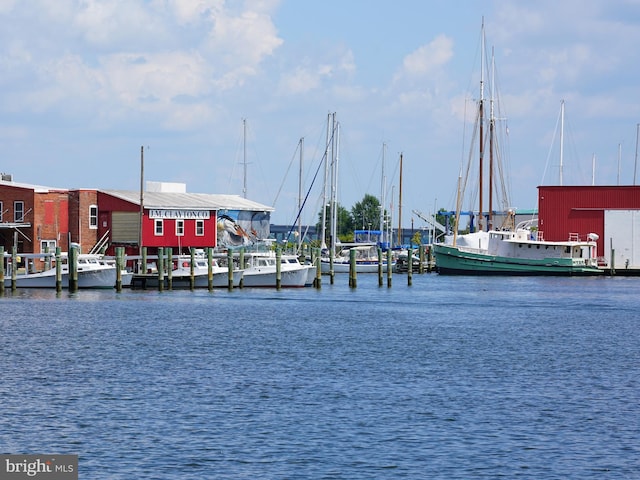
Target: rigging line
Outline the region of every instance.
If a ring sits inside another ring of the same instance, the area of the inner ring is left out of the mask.
[[[328,149],[326,149],[320,162],[319,163],[314,175],[310,186],[301,205],[296,217],[291,225],[290,229],[286,237],[286,243],[288,243],[293,230],[299,219],[309,196],[311,192],[313,186],[317,178],[319,172],[324,163],[327,159]],[[329,144],[333,143],[334,128],[331,133]],[[322,208],[325,208],[324,204]]]
[[[287,169],[284,176],[281,184],[279,188],[272,204],[274,207],[284,186],[286,179],[295,159],[299,149],[300,145],[300,141],[298,141],[298,142],[295,149],[290,161]]]

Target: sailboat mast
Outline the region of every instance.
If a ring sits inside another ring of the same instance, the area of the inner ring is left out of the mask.
[[[564,139],[564,113],[565,103],[563,99],[561,102],[561,116],[560,139],[560,155],[559,178],[559,183],[561,187],[563,184],[563,161]]]
[[[479,110],[479,209],[478,228],[480,231],[484,230],[483,205],[483,191],[484,155],[484,68],[485,46],[484,18],[482,22],[481,45],[480,91]]]
[[[139,237],[138,246],[140,258],[142,258],[143,240],[143,229],[144,207],[144,146],[141,146],[140,161],[140,200],[139,223]],[[142,272],[144,270],[141,270],[142,265],[140,263],[138,272]]]
[[[326,242],[327,202],[327,186],[329,179],[329,158],[330,144],[332,132],[331,119],[332,117],[330,112],[327,117],[326,147],[324,154],[324,178],[322,194],[322,213],[321,236],[321,248],[326,250],[327,246]]]
[[[386,182],[385,175],[385,165],[386,143],[383,143],[382,150],[382,158],[381,181],[381,194],[380,203],[381,207],[380,216],[380,242],[382,245],[385,241],[386,226],[385,225],[385,215],[386,197],[385,186]]]
[[[399,194],[398,209],[399,213],[398,224],[398,245],[402,245],[402,190],[403,168],[403,155],[401,151],[400,155],[399,176]]]
[[[636,183],[636,176],[638,157],[638,142],[640,134],[640,123],[638,123],[637,126],[636,142],[635,155],[634,169],[633,184],[635,187]]]
[[[335,120],[335,113],[333,119],[334,133],[332,142],[333,146],[332,151],[333,155],[332,168],[332,176],[331,225],[331,258],[335,258],[337,233],[337,218],[338,214],[337,197],[337,180],[338,176],[339,148],[339,124]]]
[[[495,84],[495,62],[494,51],[492,47],[491,96],[490,100],[489,149],[489,175],[488,192],[489,196],[488,219],[488,230],[493,230],[493,218],[492,214],[493,210],[494,161],[494,151],[495,121],[494,106]]]
[[[300,146],[299,172],[299,181],[298,210],[298,253],[301,253],[302,239],[302,222],[301,218],[302,200],[302,180],[303,176],[304,146],[304,137],[301,137],[299,142]]]
[[[247,167],[246,146],[246,119],[243,119],[243,198],[247,198]]]

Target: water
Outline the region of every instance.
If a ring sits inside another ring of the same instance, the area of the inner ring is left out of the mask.
[[[0,449],[4,453],[78,453],[80,479],[308,479],[463,478],[588,479],[640,477],[640,351],[638,278],[497,278],[441,277],[431,274],[414,277],[413,287],[406,287],[406,276],[394,275],[392,288],[378,287],[376,276],[359,275],[357,290],[348,289],[346,275],[321,289],[170,292],[140,291],[82,291],[76,294],[41,291],[8,292],[0,300]]]

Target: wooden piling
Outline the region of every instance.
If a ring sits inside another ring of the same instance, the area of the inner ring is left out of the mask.
[[[190,251],[190,288],[192,291],[195,287],[195,248],[191,246]]]
[[[238,265],[239,269],[243,270],[246,268],[245,263],[245,251],[244,247],[241,247],[239,253],[239,258]],[[242,276],[240,280],[239,287],[242,288],[244,287],[244,276]]]
[[[121,292],[122,288],[122,275],[124,248],[122,247],[116,247],[115,250],[116,280],[115,288],[117,292]]]
[[[389,248],[386,253],[387,253],[387,286],[389,289],[392,285],[392,250]]]
[[[61,247],[56,247],[55,256],[56,279],[56,291],[61,293],[62,289],[62,268],[61,251]]]
[[[233,266],[234,268],[233,259],[233,253],[231,249],[228,249],[227,252],[228,274],[228,290],[232,290],[233,288]]]
[[[158,248],[157,263],[158,290],[163,292],[164,288],[164,260],[163,258],[164,248]]]
[[[0,245],[0,293],[3,293],[5,288],[4,282],[5,276],[5,266],[4,251],[4,247]]]
[[[413,250],[411,247],[408,249],[407,256],[407,262],[408,266],[407,275],[407,280],[408,286],[412,286],[413,266]]]
[[[321,289],[321,250],[320,248],[316,248],[316,254],[314,260],[316,268],[316,271],[315,286],[317,289]]]
[[[281,247],[276,247],[276,289],[280,289],[281,287],[281,266],[282,268],[281,260],[282,250],[281,252]]]
[[[75,246],[71,246],[68,253],[68,259],[69,281],[69,292],[76,292],[78,288],[78,248]]]
[[[357,288],[357,278],[356,257],[356,253],[357,253],[355,249],[350,249],[350,257],[349,280],[349,284],[351,288]]]
[[[208,290],[211,291],[213,290],[213,248],[211,247],[207,247],[207,261],[208,269],[207,273],[208,277]]]
[[[419,261],[419,273],[422,274],[424,273],[425,253],[424,245],[419,245],[418,251]]]
[[[17,286],[17,269],[18,271],[17,262],[17,248],[15,245],[12,247],[11,262],[12,267],[11,270],[11,288],[12,290],[16,290]]]
[[[381,247],[377,247],[378,265],[378,282],[379,286],[383,286],[383,253]]]
[[[141,274],[147,274],[147,247],[142,247],[141,262],[138,273]]]
[[[164,265],[165,263],[167,267],[166,266],[167,289],[172,291],[173,287],[173,273],[172,275],[173,267],[173,251],[172,247],[167,247],[164,249],[166,262],[165,260]]]

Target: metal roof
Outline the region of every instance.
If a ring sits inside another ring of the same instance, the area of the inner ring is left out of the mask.
[[[238,195],[216,194],[188,193],[160,192],[149,192],[145,191],[143,194],[143,201],[145,208],[178,209],[209,210],[232,210],[272,212],[275,208],[249,200]],[[104,193],[129,202],[138,205],[140,204],[140,191],[110,190],[98,190]]]

